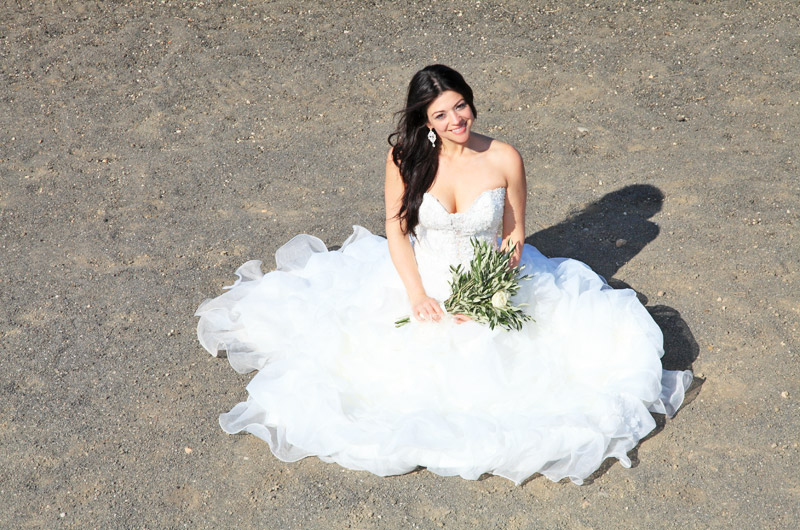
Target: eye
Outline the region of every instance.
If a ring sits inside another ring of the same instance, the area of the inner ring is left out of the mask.
[[[443,113],[439,114],[436,114],[434,117],[434,119],[439,120],[441,119],[446,115]]]
[[[467,103],[462,101],[462,102],[457,105],[456,108],[458,110],[463,110],[466,106],[467,108]]]

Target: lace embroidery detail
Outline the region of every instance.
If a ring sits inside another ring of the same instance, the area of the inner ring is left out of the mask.
[[[457,264],[464,264],[472,260],[473,250],[470,240],[473,236],[497,247],[497,238],[501,233],[506,191],[503,187],[487,190],[480,195],[465,212],[450,213],[431,193],[425,193],[419,212],[419,223],[416,229],[415,251],[417,262],[426,290],[431,297],[444,300],[449,295],[449,287],[447,283],[450,278],[449,266]]]

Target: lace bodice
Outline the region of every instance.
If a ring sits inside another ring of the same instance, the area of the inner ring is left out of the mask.
[[[450,265],[465,264],[471,260],[473,253],[471,241],[472,236],[497,246],[497,239],[501,232],[505,200],[505,188],[500,187],[484,191],[465,212],[451,213],[430,193],[425,193],[419,212],[419,223],[416,229],[415,251],[418,267],[428,294],[438,299],[445,299],[449,294],[448,282],[451,276],[449,269]]]

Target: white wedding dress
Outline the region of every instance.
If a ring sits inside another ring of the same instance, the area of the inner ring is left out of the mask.
[[[249,398],[219,418],[227,433],[249,432],[265,440],[279,460],[294,461],[309,456],[383,476],[406,473],[422,466],[437,474],[475,479],[488,472],[519,483],[538,472],[555,481],[567,477],[579,484],[611,456],[630,467],[627,453],[656,426],[650,411],[673,415],[692,379],[691,373],[662,371],[662,332],[631,290],[613,290],[583,263],[563,258],[549,259],[526,244],[521,263],[532,277],[522,282],[514,303],[525,303],[533,318],[518,333],[471,322],[458,325],[449,317],[442,323],[416,322],[396,329],[394,322],[410,313],[408,298],[389,256],[386,240],[358,226],[339,250],[329,252],[321,241],[308,235],[297,236],[277,251],[277,270],[263,275],[258,260],[245,263],[237,272],[239,279],[225,294],[204,302],[197,311],[199,341],[213,355],[224,349],[233,368],[242,373],[259,370],[247,387]],[[420,206],[415,253],[427,293],[443,301],[449,294],[450,265],[471,260],[471,236],[496,244],[502,222],[505,188],[486,190],[465,213],[450,213],[429,193]]]

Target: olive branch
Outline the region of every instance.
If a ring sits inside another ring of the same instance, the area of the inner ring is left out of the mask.
[[[524,322],[532,320],[531,316],[523,311],[524,304],[515,306],[510,303],[511,298],[516,294],[520,286],[519,281],[530,279],[529,275],[520,276],[521,266],[510,267],[510,262],[517,245],[510,240],[507,250],[496,250],[487,242],[471,238],[474,254],[467,270],[463,269],[461,264],[450,267],[452,278],[450,282],[452,295],[444,302],[445,310],[451,314],[461,314],[469,317],[477,322],[489,325],[491,329],[498,325],[508,330],[520,330]],[[410,322],[409,316],[395,322],[397,328]]]

